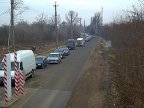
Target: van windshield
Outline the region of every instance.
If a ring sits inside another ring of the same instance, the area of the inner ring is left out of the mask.
[[[83,41],[81,40],[77,40],[77,43],[81,43]]]
[[[49,54],[48,58],[49,57],[58,57],[60,55],[58,54]]]
[[[68,40],[67,45],[71,45],[70,46],[74,44],[74,42],[73,41],[69,41]]]
[[[4,70],[4,63],[3,61],[0,65],[0,70]],[[11,62],[11,70],[14,71],[14,62]],[[19,68],[19,62],[17,62],[17,68]]]

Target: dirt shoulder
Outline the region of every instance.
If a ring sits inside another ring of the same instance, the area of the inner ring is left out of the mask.
[[[104,104],[106,91],[108,87],[108,83],[107,79],[108,75],[108,66],[105,60],[104,61],[101,55],[100,55],[98,50],[95,50],[93,55],[91,57],[87,66],[87,68],[83,74],[80,78],[74,89],[66,107],[67,108],[102,108]]]

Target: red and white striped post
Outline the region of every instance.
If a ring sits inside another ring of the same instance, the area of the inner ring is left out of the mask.
[[[22,95],[24,94],[24,85],[25,83],[23,71],[19,70],[18,69],[19,73],[19,94]]]
[[[7,81],[7,55],[5,53],[4,58],[4,101],[6,105],[8,102],[8,94]]]
[[[15,83],[15,96],[17,97],[19,94],[18,90],[19,92],[19,73],[17,67],[17,53],[15,51],[14,56],[14,65],[15,77],[14,75]]]
[[[6,105],[10,100],[11,98],[11,65],[10,58],[11,60],[10,56],[11,58],[10,54],[5,54],[4,57],[4,101]]]

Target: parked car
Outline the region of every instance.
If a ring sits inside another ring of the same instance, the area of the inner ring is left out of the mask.
[[[84,46],[85,42],[83,38],[77,38],[76,45],[77,46],[79,47],[80,45],[81,47]]]
[[[65,52],[63,48],[57,48],[59,49],[55,49],[54,52],[56,53],[60,53],[61,55],[62,60],[65,56]]]
[[[73,39],[68,39],[66,43],[68,49],[73,50],[75,50],[75,40]]]
[[[90,36],[86,36],[85,38],[85,42],[86,42],[90,41],[92,37]]]
[[[16,52],[17,54],[17,68],[23,71],[24,73],[24,79],[28,78],[29,77],[33,77],[34,75],[34,74],[36,67],[35,57],[33,51],[31,50],[21,50]],[[15,83],[15,79],[14,75],[15,77],[14,64],[14,53],[10,53],[10,56],[11,60],[10,58],[11,66],[11,81],[13,86]],[[4,79],[4,59],[3,59],[1,64],[0,67],[0,80],[1,84],[3,83]]]
[[[90,35],[93,37],[91,38],[96,38],[96,36],[94,35]]]
[[[47,61],[47,57],[45,56],[38,56],[35,58],[36,62],[36,68],[41,68],[42,69],[47,66],[48,62]]]
[[[66,56],[70,55],[70,51],[67,47],[63,47],[65,53],[65,57]]]
[[[53,52],[55,53],[51,53],[49,54],[47,59],[48,63],[60,63],[61,61],[61,54],[59,53]]]

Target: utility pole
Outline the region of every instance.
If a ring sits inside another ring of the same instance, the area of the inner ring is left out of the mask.
[[[91,17],[91,25],[93,22],[93,17]]]
[[[101,27],[103,23],[103,6],[101,9]]]
[[[84,21],[84,37],[85,35],[85,19]]]
[[[82,18],[78,18],[80,19],[80,28],[81,26],[81,22]]]
[[[70,24],[71,22],[70,26],[71,34],[71,39],[73,39],[73,19],[72,21],[73,15],[71,13],[71,19]]]
[[[100,29],[100,33],[102,36],[103,30],[103,6],[101,9],[101,16]]]
[[[11,39],[10,46],[12,44],[13,53],[15,50],[15,42],[14,29],[14,0],[11,0],[11,17],[10,24],[11,22],[10,31],[10,39],[11,37],[10,41]]]
[[[56,42],[56,46],[58,49],[58,35],[57,22],[57,6],[58,6],[56,2],[55,1],[55,6],[54,4],[55,10],[55,30]]]
[[[82,30],[82,26],[81,22],[82,18],[79,18],[80,24],[80,29],[79,27],[80,33],[80,38],[82,34],[81,35]]]

